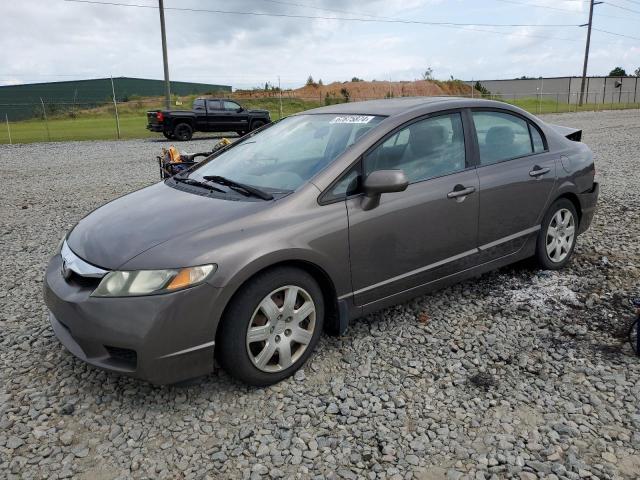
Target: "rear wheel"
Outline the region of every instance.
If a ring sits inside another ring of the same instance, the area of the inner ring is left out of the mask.
[[[181,141],[187,141],[191,139],[193,134],[193,128],[189,124],[185,123],[180,123],[174,127],[173,134],[174,138]]]
[[[162,132],[165,138],[169,139],[173,139],[175,138],[172,132],[164,131]]]
[[[574,249],[577,236],[578,218],[576,210],[572,202],[563,198],[556,201],[550,208],[544,218],[538,236],[536,251],[536,257],[541,266],[546,269],[556,270],[562,268],[569,262]]]
[[[316,281],[308,273],[295,268],[283,267],[269,270],[253,278],[235,296],[224,315],[216,343],[218,361],[228,374],[246,383],[256,386],[266,386],[283,380],[300,368],[312,353],[321,335],[324,318],[324,305],[322,293]]]

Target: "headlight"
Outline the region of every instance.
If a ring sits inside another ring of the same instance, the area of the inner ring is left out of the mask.
[[[171,292],[198,284],[204,281],[218,269],[215,264],[178,269],[160,270],[120,271],[112,271],[105,276],[91,296],[108,297],[137,296]]]

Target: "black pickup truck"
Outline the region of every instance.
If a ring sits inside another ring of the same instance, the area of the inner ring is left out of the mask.
[[[237,132],[240,136],[271,122],[268,110],[252,110],[246,109],[236,102],[228,99],[220,99],[198,98],[194,101],[192,110],[167,110],[147,111],[148,120],[147,129],[156,132],[161,132],[166,138],[184,141],[190,140],[195,131],[210,132]]]

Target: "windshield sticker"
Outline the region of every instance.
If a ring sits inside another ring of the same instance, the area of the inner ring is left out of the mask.
[[[357,115],[346,115],[344,116],[338,116],[333,119],[328,123],[335,124],[366,124],[370,122],[375,116]]]

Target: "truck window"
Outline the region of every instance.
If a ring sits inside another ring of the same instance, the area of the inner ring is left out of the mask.
[[[220,106],[220,102],[217,100],[210,100],[208,101],[207,102],[207,110],[210,111],[216,111],[221,109]]]
[[[223,106],[224,110],[231,111],[235,111],[239,109],[240,107],[240,105],[232,101],[228,101],[226,100],[224,101],[223,102]]]
[[[205,108],[205,104],[203,99],[196,99],[193,104],[193,109],[196,110],[204,110]]]

